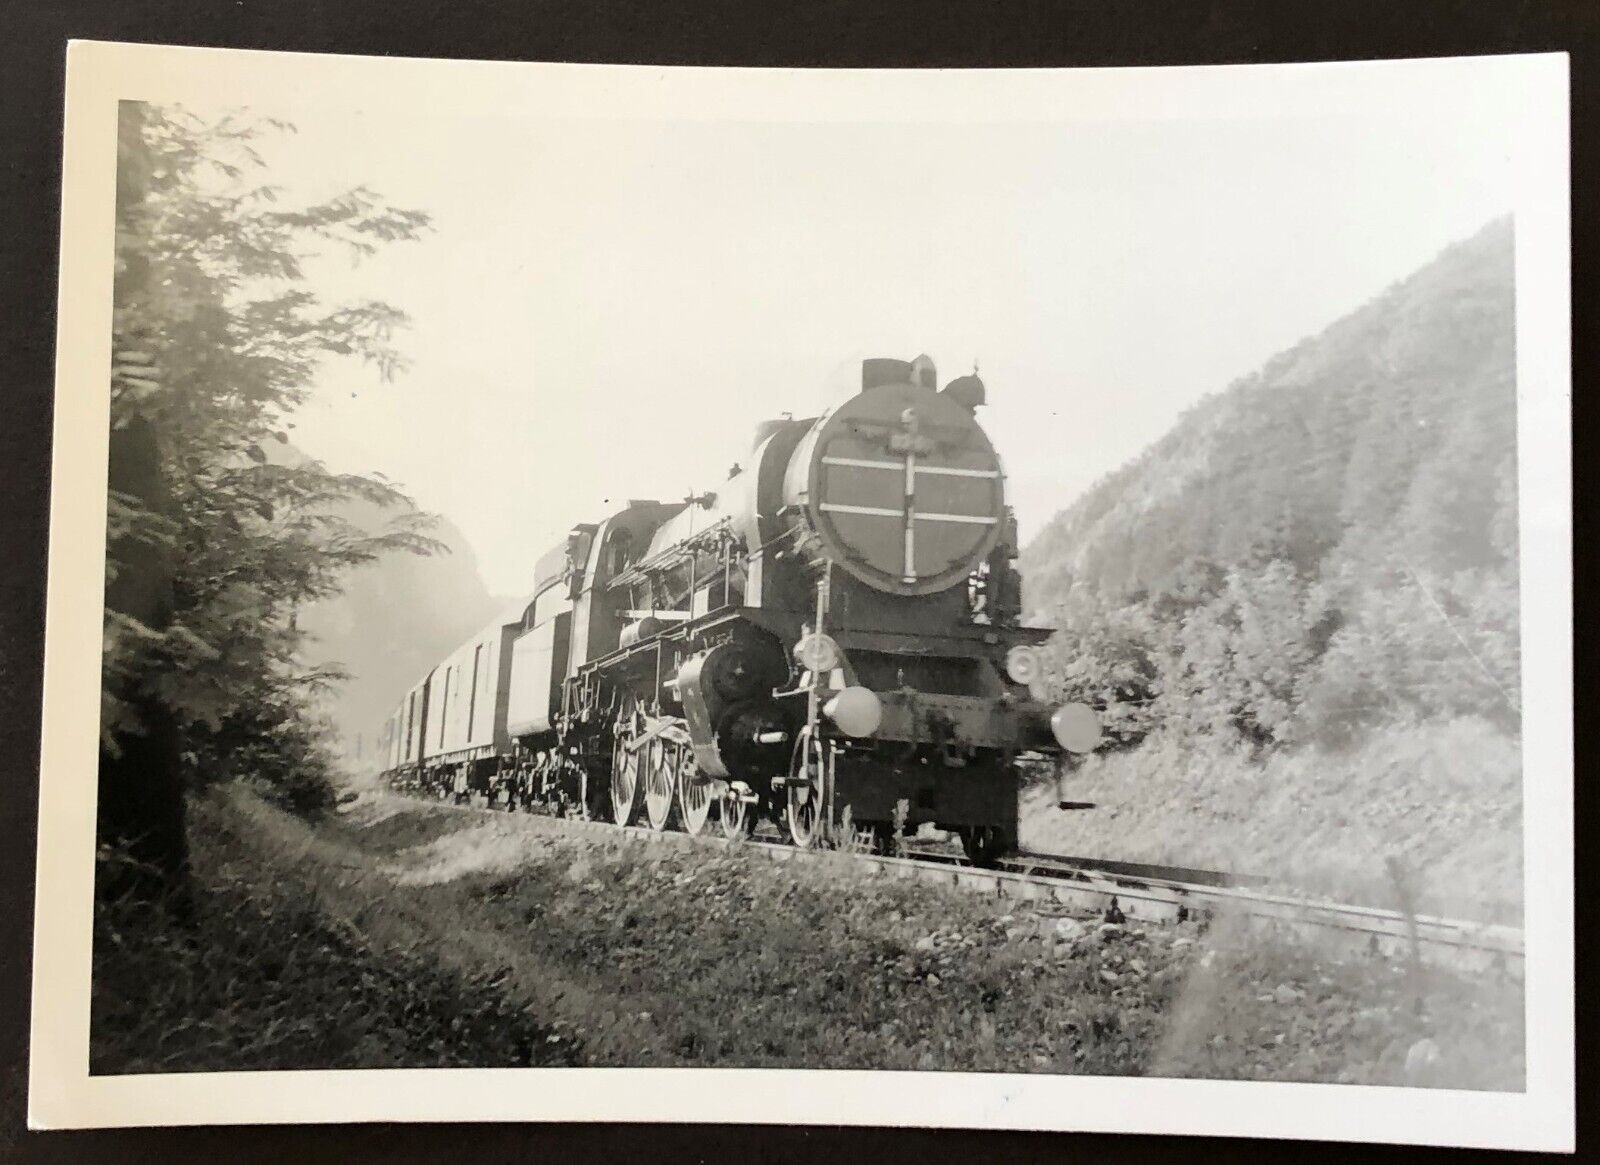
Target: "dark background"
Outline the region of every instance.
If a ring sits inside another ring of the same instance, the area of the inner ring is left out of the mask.
[[[39,707],[48,500],[64,56],[68,38],[419,57],[746,66],[1003,67],[1211,64],[1564,51],[1572,53],[1574,324],[1574,385],[1587,385],[1594,368],[1598,322],[1592,293],[1597,220],[1584,193],[1595,184],[1600,5],[1591,0],[1257,0],[865,1],[804,4],[726,0],[671,6],[631,0],[369,0],[10,0],[0,10],[0,467],[0,989],[0,1159],[25,1161],[310,1160],[604,1159],[618,1156],[689,1161],[855,1159],[1007,1161],[1191,1157],[1343,1161],[1352,1150],[1336,1145],[1111,1136],[679,1126],[377,1126],[32,1133],[24,1131]],[[1587,466],[1589,409],[1580,392],[1575,401],[1575,546],[1591,542],[1596,522],[1581,504],[1595,472]],[[1585,672],[1595,629],[1579,608],[1576,643],[1578,708],[1587,708]],[[1580,838],[1590,837],[1594,798],[1582,788],[1587,735],[1578,714]],[[1394,1148],[1387,1157],[1434,1161],[1446,1151]],[[1574,594],[1589,591],[1590,560],[1579,556]],[[1593,882],[1580,845],[1579,903]],[[1581,1055],[1578,1096],[1592,1084]],[[709,1095],[702,1116],[716,1116],[716,1097]]]

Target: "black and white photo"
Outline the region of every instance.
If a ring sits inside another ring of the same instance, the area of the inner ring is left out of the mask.
[[[1555,56],[1141,70],[817,72],[403,61],[76,44],[70,63],[41,814],[33,1120],[59,1126],[247,1120],[666,1120],[1093,1129],[1558,1148],[1572,1139],[1570,518],[1565,59]]]

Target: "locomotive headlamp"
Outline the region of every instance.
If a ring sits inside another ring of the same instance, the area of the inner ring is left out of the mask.
[[[1017,684],[1031,685],[1041,677],[1043,671],[1041,658],[1037,650],[1031,646],[1019,644],[1010,648],[1005,657],[1005,670],[1010,679]]]
[[[1049,719],[1052,734],[1063,749],[1076,753],[1084,753],[1092,751],[1101,743],[1102,733],[1098,717],[1090,707],[1081,703],[1071,703],[1058,708]]]
[[[877,731],[882,719],[882,705],[877,695],[870,689],[859,686],[849,686],[833,695],[823,707],[823,713],[845,734],[852,737],[866,737]]]
[[[824,673],[829,672],[839,665],[841,656],[837,643],[828,635],[812,632],[803,636],[795,646],[794,653],[795,658],[805,669],[814,673]]]

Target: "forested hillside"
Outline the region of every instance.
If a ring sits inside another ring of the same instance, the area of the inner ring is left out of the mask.
[[[1517,560],[1512,227],[1507,219],[1492,224],[1370,303],[1187,411],[1167,435],[1057,516],[1025,551],[1023,564],[1030,613],[1065,629],[1056,639],[1059,680],[1109,708],[1124,741],[1181,721],[1197,731],[1239,734],[1259,744],[1338,738],[1366,723],[1473,712],[1511,728],[1517,718]]]
[[[1168,434],[1054,518],[1022,556],[1030,619],[1061,627],[1050,648],[1055,689],[1105,708],[1111,747],[1080,769],[1084,797],[1107,804],[1095,825],[1039,822],[1113,844],[1197,860],[1283,861],[1315,854],[1369,865],[1377,848],[1476,873],[1484,895],[1514,897],[1520,860],[1518,588],[1512,223],[1501,219],[1339,321],[1184,413]]]
[[[340,667],[349,676],[324,699],[324,709],[335,724],[347,764],[358,769],[372,768],[379,727],[408,689],[452,649],[489,621],[503,604],[489,594],[479,574],[474,553],[461,532],[450,521],[440,518],[428,533],[445,548],[431,557],[393,553],[349,573],[341,593],[311,605],[302,612],[301,627],[308,633],[307,660]],[[357,528],[384,515],[354,512],[344,516]]]

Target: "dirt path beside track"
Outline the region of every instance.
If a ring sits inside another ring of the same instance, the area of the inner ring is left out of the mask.
[[[483,815],[447,807],[417,809],[405,803],[384,806],[376,813],[349,815],[318,830],[248,794],[233,793],[225,798],[226,812],[236,817],[235,836],[302,886],[324,914],[380,951],[424,952],[464,978],[488,973],[495,989],[536,1016],[554,1033],[583,1045],[586,1062],[672,1064],[679,1061],[649,1024],[593,985],[571,980],[564,967],[546,962],[515,928],[493,917],[479,879],[507,872],[540,858],[551,842],[507,815]]]

